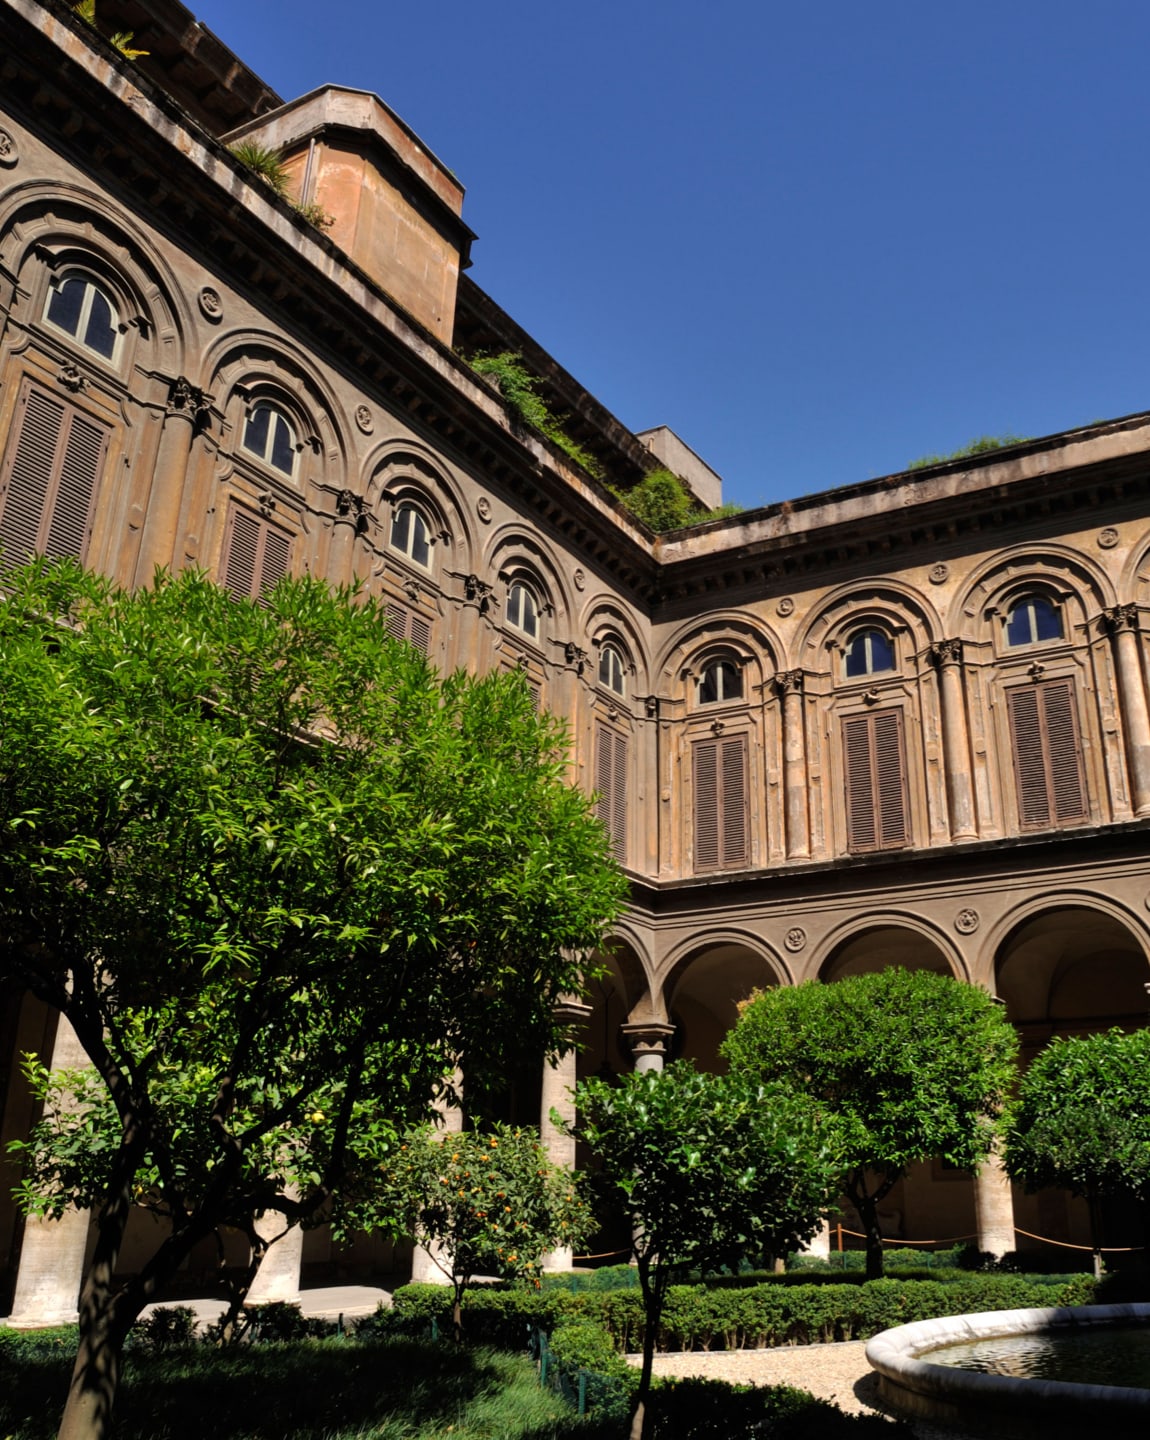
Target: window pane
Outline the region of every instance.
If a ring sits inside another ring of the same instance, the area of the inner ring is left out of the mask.
[[[91,306],[83,344],[106,359],[111,359],[115,348],[116,332],[112,308],[102,293],[94,287],[89,287],[91,294]]]
[[[845,673],[848,678],[868,674],[866,632],[860,632],[853,637],[847,646],[845,661]]]
[[[719,666],[720,674],[720,688],[721,698],[725,700],[740,698],[743,692],[741,670],[730,661],[722,661]]]
[[[883,632],[877,630],[869,632],[870,648],[870,672],[874,673],[892,670],[894,666],[894,656],[893,647],[889,639]]]
[[[413,512],[409,506],[399,506],[394,513],[390,539],[391,546],[402,553],[407,553],[410,541],[410,531]]]
[[[75,335],[78,329],[82,304],[88,284],[81,277],[74,276],[67,279],[52,291],[47,313],[47,318],[55,325],[70,334]]]
[[[409,507],[409,513],[411,517],[411,544],[409,554],[415,563],[425,567],[429,565],[430,551],[428,533],[428,529],[422,515]]]
[[[271,411],[267,406],[261,405],[254,408],[249,415],[244,433],[243,448],[262,459],[266,457],[268,445],[268,435],[271,416]]]
[[[274,422],[270,462],[273,467],[290,476],[293,472],[295,455],[293,434],[290,426],[283,416],[269,411]]]
[[[1031,602],[1034,613],[1034,625],[1037,641],[1043,641],[1064,638],[1060,614],[1045,600],[1037,598]]]
[[[699,693],[699,702],[703,704],[714,703],[720,698],[719,689],[719,666],[714,664],[707,667],[700,682]]]
[[[531,592],[523,588],[522,593],[522,618],[521,627],[526,634],[532,637],[536,636],[538,627],[537,623],[538,615],[535,599]]]

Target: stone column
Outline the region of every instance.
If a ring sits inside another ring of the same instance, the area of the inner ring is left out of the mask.
[[[978,1249],[999,1257],[1016,1249],[1013,1202],[1011,1184],[998,1153],[991,1152],[974,1178],[974,1186],[977,1238]]]
[[[621,1028],[630,1044],[637,1072],[662,1071],[675,1029],[673,1025],[651,1021],[628,1023]]]
[[[263,1238],[272,1242],[265,1252],[246,1298],[246,1303],[251,1305],[278,1302],[297,1303],[299,1298],[304,1231],[298,1223],[285,1230],[287,1218],[279,1211],[268,1211],[254,1223],[256,1231]]]
[[[441,1253],[441,1247],[434,1243],[426,1246],[417,1244],[413,1252],[411,1282],[446,1285],[451,1283],[450,1277],[436,1261],[436,1256]],[[438,1110],[443,1119],[442,1134],[444,1139],[453,1134],[461,1134],[463,1126],[463,1113],[461,1107],[440,1103]],[[453,1083],[457,1093],[462,1093],[462,1077],[457,1070]]]
[[[136,585],[148,585],[157,566],[172,567],[189,457],[199,420],[210,404],[212,398],[180,376],[171,382],[170,394],[156,456],[136,570]]]
[[[359,577],[355,574],[356,542],[367,526],[365,502],[364,498],[345,488],[336,495],[332,538],[330,543],[327,573],[333,583],[349,584]]]
[[[1150,720],[1139,652],[1139,620],[1137,604],[1110,607],[1104,612],[1107,625],[1114,639],[1123,722],[1135,814],[1140,817],[1150,813]]]
[[[554,1063],[544,1062],[541,1101],[540,1132],[541,1143],[550,1161],[554,1164],[573,1171],[575,1167],[576,1141],[551,1121],[551,1110],[555,1110],[564,1123],[574,1123],[576,1113],[573,1092],[576,1081],[576,1049],[572,1048],[563,1053]],[[565,1026],[585,1025],[591,1014],[592,1007],[571,996],[556,1006],[556,1019]],[[570,1271],[573,1265],[573,1253],[571,1247],[559,1247],[543,1256],[542,1267],[545,1272]]]
[[[801,669],[776,674],[773,684],[783,703],[784,784],[786,838],[786,853],[788,858],[810,858],[810,845],[808,814],[808,783],[803,708],[804,673]]]
[[[90,1212],[70,1209],[58,1220],[29,1218],[25,1223],[11,1314],[7,1323],[14,1328],[36,1328],[76,1323],[78,1319],[78,1301],[83,1278]],[[60,1015],[50,1063],[52,1071],[87,1068],[90,1062],[68,1020]]]
[[[948,807],[951,838],[955,840],[976,839],[977,834],[970,759],[970,751],[961,668],[962,644],[960,639],[943,640],[930,648],[930,657],[940,676],[940,705]]]
[[[824,1260],[829,1260],[831,1248],[831,1234],[829,1221],[823,1219],[818,1233],[809,1240],[801,1249],[799,1253]]]

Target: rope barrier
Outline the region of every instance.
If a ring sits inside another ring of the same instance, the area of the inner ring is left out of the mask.
[[[921,1241],[883,1238],[881,1244],[900,1248],[907,1247],[924,1247],[932,1245],[944,1245],[955,1244],[961,1241],[977,1239],[976,1235],[971,1234],[945,1239],[936,1239]],[[851,1231],[845,1227],[839,1227],[842,1234],[866,1240],[866,1233]]]
[[[1015,1233],[1054,1246],[1093,1253],[1094,1247],[1059,1241],[1046,1237],[1039,1236],[1015,1227]],[[1142,1246],[1132,1247],[1098,1247],[1099,1253],[1131,1253],[1137,1251],[1143,1251],[1146,1247]]]

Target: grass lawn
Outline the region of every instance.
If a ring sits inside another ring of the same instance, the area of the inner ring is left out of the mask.
[[[114,1416],[117,1440],[363,1440],[574,1440],[592,1433],[559,1399],[541,1390],[534,1365],[525,1357],[497,1351],[391,1339],[373,1342],[313,1341],[245,1346],[223,1352],[199,1346],[153,1354],[137,1351],[128,1358]],[[0,1330],[0,1440],[52,1440],[56,1433],[74,1357],[75,1331],[17,1333]]]

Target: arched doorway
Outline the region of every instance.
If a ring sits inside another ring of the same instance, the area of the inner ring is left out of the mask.
[[[755,990],[780,984],[780,974],[767,956],[746,942],[720,939],[692,950],[676,964],[664,988],[669,1016],[674,1027],[671,1058],[691,1059],[701,1070],[715,1072],[725,1071],[726,1063],[719,1053],[719,1045],[738,1020],[739,1007]]]
[[[969,1172],[947,1165],[939,1156],[911,1166],[882,1202],[879,1213],[884,1235],[891,1241],[952,1241],[974,1236],[976,1225],[973,1183]],[[819,979],[827,984],[896,967],[912,971],[924,970],[953,977],[957,968],[941,942],[925,928],[892,920],[883,921],[852,932],[831,947],[819,969]],[[845,1199],[841,1218],[851,1246],[859,1246],[862,1222]]]
[[[1108,910],[1078,903],[1052,907],[1023,919],[1006,935],[995,957],[996,990],[1018,1032],[1023,1067],[1054,1037],[1089,1035],[1116,1027],[1126,1030],[1138,1029],[1150,1022],[1150,1004],[1146,990],[1150,974],[1144,942],[1131,923]],[[1030,1195],[1015,1190],[1016,1225],[1022,1230],[1055,1242],[1083,1245],[1089,1244],[1089,1221],[1085,1203],[1053,1187]],[[1108,1201],[1103,1206],[1103,1245],[1141,1245],[1144,1239],[1142,1218],[1134,1202]],[[1038,1244],[1022,1235],[1019,1248]]]

